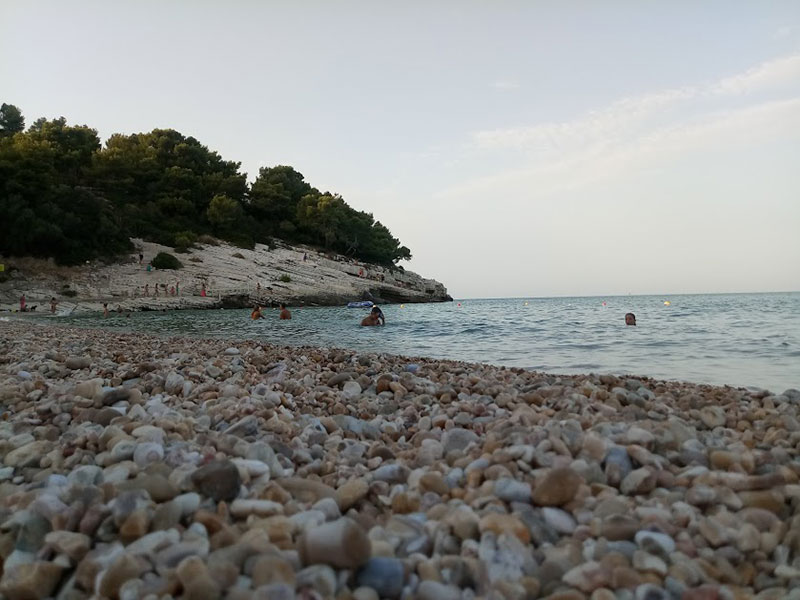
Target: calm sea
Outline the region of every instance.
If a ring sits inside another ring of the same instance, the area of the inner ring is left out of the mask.
[[[363,328],[358,325],[366,310],[341,308],[294,308],[292,321],[278,321],[277,310],[265,310],[266,319],[252,322],[248,310],[223,310],[135,313],[131,318],[86,316],[59,319],[76,325],[105,327],[164,334],[250,338],[278,344],[341,347],[365,351],[444,358],[520,367],[556,373],[602,373],[646,375],[658,378],[740,386],[757,386],[780,392],[791,387],[800,388],[800,293],[763,294],[534,298],[460,300],[442,304],[390,305],[383,307],[387,320],[387,327]],[[626,327],[624,313],[635,312],[638,326]]]

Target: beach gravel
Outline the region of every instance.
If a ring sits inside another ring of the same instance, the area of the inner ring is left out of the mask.
[[[170,338],[10,321],[0,322],[0,597],[12,600],[44,599],[337,600],[558,599],[562,600],[749,599],[800,599],[800,392],[720,387],[609,375],[556,376],[519,369],[311,347],[289,348],[251,341]]]

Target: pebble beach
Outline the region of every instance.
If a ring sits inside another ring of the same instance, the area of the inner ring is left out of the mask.
[[[522,369],[312,347],[281,347],[250,340],[179,338],[4,321],[0,327],[0,596],[9,600],[107,598],[111,599],[266,600],[490,599],[627,600],[800,599],[800,391],[721,387],[614,375],[551,375]]]

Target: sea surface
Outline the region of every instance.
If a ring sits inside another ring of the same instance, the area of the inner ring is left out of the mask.
[[[530,298],[457,300],[451,303],[392,305],[382,306],[387,322],[385,327],[359,327],[367,309],[329,308],[292,308],[293,320],[280,322],[277,309],[264,309],[265,319],[251,322],[248,310],[201,310],[134,313],[129,319],[115,314],[106,320],[99,316],[54,317],[60,321],[76,325],[169,335],[214,336],[254,339],[276,344],[336,347],[366,351],[490,363],[556,373],[600,373],[645,375],[657,378],[736,386],[754,386],[781,392],[788,388],[800,388],[800,293],[652,296]],[[624,315],[630,311],[636,314],[637,327],[625,326]]]

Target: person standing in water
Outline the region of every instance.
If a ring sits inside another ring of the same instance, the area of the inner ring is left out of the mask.
[[[374,306],[368,315],[361,321],[361,326],[381,326],[385,325],[385,319],[384,315],[379,307]]]
[[[55,297],[52,297],[50,303],[50,310],[51,314],[55,314],[58,302],[57,301]]]
[[[280,306],[279,320],[291,320],[292,317],[290,311],[287,309],[285,304],[281,303]]]
[[[258,305],[256,305],[251,313],[251,319],[253,320],[257,320],[263,318],[263,316],[261,312],[261,307]]]
[[[625,324],[628,326],[636,326],[636,318],[634,314],[630,312],[625,315]]]
[[[109,311],[107,302],[105,303],[103,303],[103,317],[105,318],[109,317]]]

